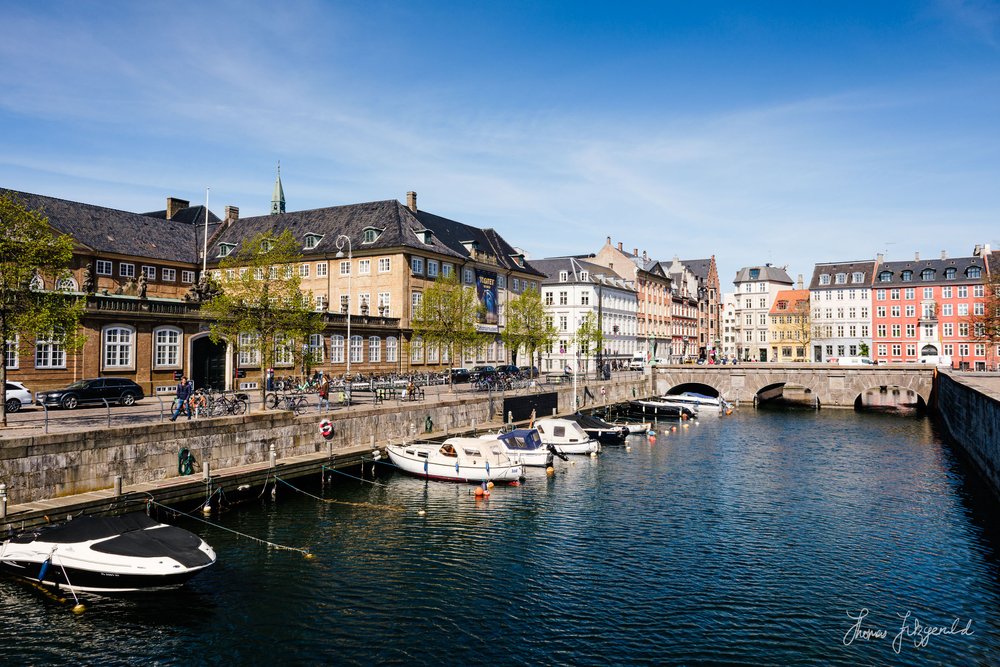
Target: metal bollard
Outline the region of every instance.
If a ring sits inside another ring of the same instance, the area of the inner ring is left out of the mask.
[[[210,464],[208,461],[204,461],[202,465],[203,471],[203,479],[208,482],[211,478],[210,471]]]
[[[119,498],[122,494],[122,478],[119,474],[114,477],[114,496]]]
[[[269,455],[270,461],[270,465],[272,468],[276,466],[276,460],[277,456],[274,444],[272,443],[270,446]]]
[[[512,411],[508,411],[508,415],[507,420],[508,424],[514,423],[513,422],[513,420]]]
[[[106,398],[102,398],[102,402],[103,401],[107,410],[107,424],[110,429],[111,426],[111,414],[110,405]]]
[[[0,483],[0,519],[5,520],[7,515],[7,487],[5,483]]]

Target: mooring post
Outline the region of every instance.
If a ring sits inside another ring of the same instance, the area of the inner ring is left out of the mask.
[[[114,478],[114,496],[119,498],[122,494],[122,479],[121,475],[116,475]]]
[[[210,464],[208,461],[204,461],[202,465],[203,473],[203,479],[208,482],[211,478],[210,471]],[[273,466],[273,461],[272,464]]]
[[[7,515],[7,487],[5,483],[0,483],[0,519],[5,520]]]
[[[507,421],[509,425],[513,423],[513,420],[512,411],[508,411]]]
[[[274,444],[272,443],[269,450],[270,465],[273,469],[276,465],[276,460],[277,456]]]

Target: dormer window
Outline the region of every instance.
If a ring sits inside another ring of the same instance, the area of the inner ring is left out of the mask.
[[[524,267],[524,254],[512,254],[510,256],[513,261],[516,265],[520,267]]]
[[[778,301],[777,305],[779,310],[785,310],[787,307],[787,302],[785,301]]]
[[[839,273],[837,274],[836,275],[836,284],[846,284],[847,282],[847,274],[845,273]]]
[[[863,283],[864,279],[864,274],[861,272],[854,272],[852,275],[852,283]]]
[[[305,236],[304,249],[307,250],[311,250],[316,248],[323,237],[323,235],[316,234],[310,233]]]
[[[477,251],[478,253],[479,245],[478,241],[472,240],[468,240],[466,241],[462,241],[462,244],[470,255],[474,255]]]
[[[564,270],[559,272],[559,282],[567,282],[568,278],[568,272]]]
[[[760,274],[760,270],[756,268],[752,269],[750,269],[749,274],[749,276],[750,280],[755,281],[759,279]]]
[[[980,267],[974,266],[970,266],[966,271],[966,276],[971,279],[981,279],[981,271]]]
[[[886,283],[892,281],[892,275],[893,275],[891,271],[882,271],[879,275],[879,282]]]
[[[935,270],[928,268],[921,271],[920,277],[922,281],[929,281],[934,280],[935,276]]]
[[[362,239],[362,243],[366,244],[373,243],[380,237],[383,230],[373,227],[367,227],[363,230]]]
[[[947,280],[953,280],[956,276],[957,272],[956,268],[952,267],[945,268],[944,277]]]
[[[589,272],[585,271],[582,271],[580,275],[580,279],[585,282],[589,281]]]
[[[268,239],[261,240],[260,248],[260,252],[264,253],[268,252],[272,249],[273,245],[272,241]]]
[[[909,270],[903,270],[900,277],[903,282],[908,282],[912,281],[913,276],[913,272]]]
[[[235,247],[235,244],[227,243],[218,243],[218,257],[224,257],[229,256]]]
[[[819,277],[819,285],[829,285],[831,281],[831,278],[829,274],[821,274]]]

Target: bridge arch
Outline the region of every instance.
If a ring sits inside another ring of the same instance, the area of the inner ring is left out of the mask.
[[[702,382],[683,382],[668,389],[665,393],[668,395],[675,395],[687,392],[692,392],[706,395],[714,397],[718,397],[722,394],[717,388],[709,384]]]

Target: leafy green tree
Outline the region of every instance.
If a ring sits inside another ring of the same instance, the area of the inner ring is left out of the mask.
[[[28,210],[11,192],[0,192],[0,277],[0,341],[35,341],[40,335],[50,340],[58,340],[67,354],[82,346],[84,339],[79,330],[79,322],[85,304],[84,299],[58,291],[57,287],[63,279],[70,276],[69,266],[72,261],[74,243],[70,237],[56,233],[48,224],[48,220],[41,212]],[[5,353],[0,361],[0,386],[5,386],[7,377]],[[0,424],[7,426],[5,398],[0,404]],[[41,289],[42,284],[52,286],[52,290]]]
[[[463,287],[455,273],[447,277],[441,276],[424,290],[420,301],[411,314],[411,328],[414,336],[422,339],[425,349],[432,345],[449,351],[449,359],[461,359],[466,349],[474,347],[482,343],[484,336],[475,326],[483,309],[474,289]]]
[[[863,341],[859,342],[859,355],[863,357],[868,357],[870,352],[870,348],[868,344]]]
[[[202,313],[210,322],[210,338],[214,343],[224,339],[240,346],[240,334],[247,334],[242,344],[243,351],[253,352],[260,360],[260,391],[262,405],[266,389],[266,371],[278,360],[291,359],[295,366],[302,362],[300,349],[311,334],[320,333],[323,328],[321,317],[312,307],[312,294],[301,291],[301,279],[294,265],[301,260],[299,243],[287,229],[277,237],[267,231],[243,242],[237,252],[222,259],[219,265],[221,277],[216,283],[217,293],[201,307]]]
[[[595,352],[603,349],[604,343],[603,331],[599,325],[596,314],[592,312],[588,312],[582,319],[574,337],[578,352],[585,360],[591,353],[591,349]],[[601,369],[597,369],[598,375]]]
[[[984,343],[991,348],[1000,343],[1000,271],[1000,267],[995,267],[991,265],[992,270],[984,275],[983,279],[984,287],[984,302],[982,312],[978,314],[974,311],[967,319],[972,340],[980,343]]]
[[[538,290],[528,289],[507,302],[506,307],[505,326],[501,336],[505,346],[512,352],[512,362],[516,364],[517,352],[522,346],[528,350],[530,365],[534,365],[536,351],[553,342],[557,336],[557,331],[548,318]]]

